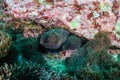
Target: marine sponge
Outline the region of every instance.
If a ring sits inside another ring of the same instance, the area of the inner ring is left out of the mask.
[[[7,54],[11,45],[11,37],[6,33],[2,31],[0,31],[0,58],[5,57]]]

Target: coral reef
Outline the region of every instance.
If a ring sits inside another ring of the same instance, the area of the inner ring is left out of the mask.
[[[63,73],[59,73],[55,71],[49,66],[48,65],[44,66],[38,65],[40,64],[33,63],[29,61],[25,61],[19,64],[15,64],[14,66],[10,65],[10,66],[6,64],[5,65],[5,66],[0,67],[0,79],[3,80],[75,80],[75,78],[71,77],[67,74]]]
[[[86,0],[82,1],[78,0],[70,0],[69,2],[65,0],[53,1],[49,1],[51,2],[44,0],[41,1],[37,0],[33,0],[29,1],[23,0],[24,2],[23,4],[22,1],[12,0],[11,1],[5,0],[5,4],[6,3],[9,10],[6,11],[7,14],[10,14],[15,17],[13,18],[24,19],[30,19],[37,22],[39,24],[44,23],[45,25],[52,24],[63,27],[62,26],[69,30],[75,34],[86,37],[88,39],[93,39],[95,34],[96,34],[101,31],[106,31],[111,33],[110,35],[112,43],[112,45],[120,46],[119,31],[117,30],[118,28],[117,26],[119,22],[119,19],[118,19],[120,15],[119,13],[120,8],[120,4],[119,0],[109,0],[111,1],[105,0]],[[50,26],[53,27],[53,26],[54,25]],[[51,21],[53,22],[50,22]]]
[[[0,80],[120,80],[120,26],[119,28],[120,22],[120,1],[118,0],[61,0],[0,0]]]
[[[35,21],[31,21],[27,20],[29,21],[25,22],[22,24],[20,25],[24,27],[23,29],[23,33],[24,37],[28,38],[29,36],[37,38],[37,36],[38,38],[41,33],[42,35],[43,30],[41,25],[37,24]]]
[[[0,31],[0,58],[5,57],[7,55],[7,51],[8,52],[12,42],[11,41],[11,37],[9,36],[10,35],[2,31]]]
[[[96,80],[112,79],[116,79],[120,78],[117,76],[120,75],[119,70],[119,67],[115,65],[119,65],[120,63],[115,61],[114,59],[113,61],[113,55],[109,54],[108,51],[110,45],[110,41],[108,36],[110,36],[105,32],[101,32],[96,35],[95,39],[91,40],[87,43],[81,48],[72,55],[70,56],[72,57],[67,58],[65,61],[66,68],[68,73],[73,76],[76,75],[78,79],[86,79],[84,80],[88,79],[93,80],[91,79],[95,80],[98,79]],[[115,74],[113,78],[111,75],[113,75],[112,70],[113,72],[115,71],[116,75]],[[117,70],[119,71],[117,72],[116,72]],[[114,69],[118,69],[116,70]]]
[[[40,75],[41,71],[41,66],[38,64],[37,64],[30,62],[25,61],[20,64],[16,65],[16,67],[12,70],[12,74],[11,75],[10,80],[39,80],[39,77],[41,74]]]

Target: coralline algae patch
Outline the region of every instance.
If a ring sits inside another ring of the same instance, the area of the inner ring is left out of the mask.
[[[8,9],[7,13],[11,14],[16,18],[21,18],[26,19],[26,18],[34,20],[37,19],[39,20],[38,23],[41,21],[41,18],[46,20],[47,19],[51,19],[53,20],[55,25],[59,25],[57,24],[60,23],[65,26],[64,27],[81,36],[83,36],[89,39],[93,39],[95,34],[101,31],[106,31],[110,33],[110,37],[112,44],[120,47],[120,24],[119,26],[120,19],[119,21],[120,13],[120,1],[118,0],[80,0],[69,0],[69,3],[67,0],[59,1],[54,1],[36,0],[21,0],[23,1],[17,0],[5,0],[5,2],[8,6],[9,11]]]

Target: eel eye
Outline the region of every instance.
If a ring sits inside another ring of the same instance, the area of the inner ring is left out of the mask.
[[[47,35],[44,39],[44,42],[48,42],[48,37]]]

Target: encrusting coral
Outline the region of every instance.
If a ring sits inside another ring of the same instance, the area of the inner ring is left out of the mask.
[[[77,0],[70,0],[69,2],[66,0],[59,0],[51,1],[54,3],[50,4],[45,0],[34,0],[28,1],[24,0],[22,1],[14,0],[8,1],[10,0],[4,0],[4,1],[7,6],[7,10],[4,12],[15,17],[12,19],[16,19],[15,18],[24,20],[25,19],[30,19],[37,22],[39,24],[44,23],[45,25],[52,24],[59,26],[64,27],[67,29],[70,29],[75,35],[75,33],[79,35],[79,36],[83,36],[87,38],[88,39],[93,39],[96,34],[101,31],[105,31],[110,32],[111,41],[113,41],[112,44],[117,46],[120,47],[119,28],[117,25],[119,25],[119,21],[120,21],[118,18],[119,18],[120,2],[119,0],[83,0],[85,1]],[[52,20],[52,23],[49,22]],[[11,19],[10,22],[12,21]]]
[[[2,31],[0,31],[0,58],[5,57],[7,55],[7,51],[8,52],[11,45],[11,37],[9,36],[10,35]]]

